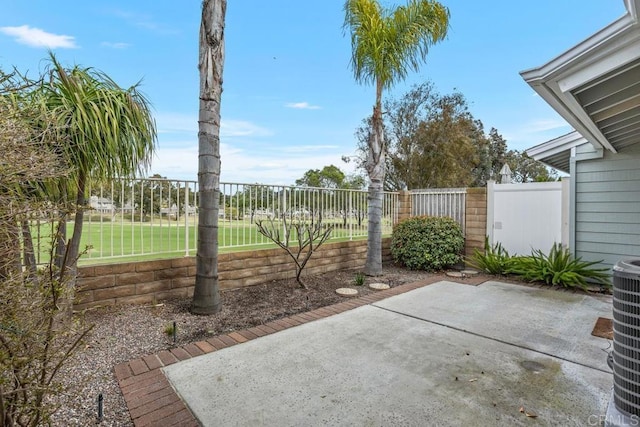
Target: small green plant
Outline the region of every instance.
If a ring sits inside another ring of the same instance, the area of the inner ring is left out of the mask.
[[[420,216],[406,219],[395,226],[392,234],[391,253],[395,261],[403,264],[410,269],[417,269],[430,271],[441,270],[457,263],[461,260],[460,254],[464,246],[464,237],[460,225],[453,219],[446,217],[436,217]]]
[[[357,286],[363,286],[365,282],[365,274],[361,272],[357,272],[355,275],[354,281],[354,285]]]
[[[505,250],[499,241],[493,245],[489,245],[488,237],[485,237],[484,251],[482,251],[475,249],[473,254],[468,260],[470,265],[482,271],[490,274],[503,275],[508,274],[513,264],[513,259],[506,249]]]
[[[608,273],[608,268],[594,268],[593,266],[603,261],[590,262],[584,261],[580,258],[574,258],[568,249],[563,247],[559,244],[555,243],[547,256],[540,250],[534,250],[530,256],[514,257],[509,272],[529,281],[539,281],[551,285],[566,287],[578,287],[586,290],[589,281],[608,287],[610,286],[610,277]]]
[[[173,338],[174,334],[176,333],[175,322],[165,325],[164,332],[168,337]]]

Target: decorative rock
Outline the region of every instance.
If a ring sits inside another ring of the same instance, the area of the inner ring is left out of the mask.
[[[475,276],[479,274],[479,271],[472,269],[464,269],[466,270],[462,270],[461,273],[466,276]]]
[[[340,288],[336,289],[336,291],[337,294],[343,296],[354,296],[358,294],[358,292],[356,289],[350,288]]]
[[[462,272],[452,271],[447,271],[446,274],[447,276],[457,278],[464,278],[465,276]]]
[[[387,284],[383,283],[372,283],[368,285],[369,287],[370,288],[376,290],[385,290],[390,288],[391,287]]]

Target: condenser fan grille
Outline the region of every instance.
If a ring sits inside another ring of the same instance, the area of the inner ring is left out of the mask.
[[[619,261],[613,269],[613,324],[614,332],[613,351],[614,403],[618,409],[631,415],[640,416],[640,259]]]

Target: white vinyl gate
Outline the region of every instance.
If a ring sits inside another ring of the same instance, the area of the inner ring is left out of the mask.
[[[549,182],[514,184],[497,184],[491,181],[487,185],[487,232],[491,246],[499,241],[505,249],[512,255],[529,255],[533,249],[548,253],[554,243],[568,245],[569,229],[569,181],[567,177],[561,182]]]

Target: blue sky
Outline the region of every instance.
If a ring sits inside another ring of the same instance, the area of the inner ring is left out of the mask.
[[[228,0],[226,26],[226,57],[224,73],[221,134],[222,178],[223,182],[291,184],[307,170],[333,164],[349,172],[353,166],[341,163],[341,156],[355,154],[355,129],[370,112],[374,101],[374,87],[356,84],[349,66],[351,49],[349,38],[343,34],[343,0]],[[152,102],[157,123],[159,148],[150,172],[177,179],[197,179],[198,41],[201,1],[138,0],[46,1],[4,0],[0,17],[0,67],[7,72],[14,66],[34,76],[46,66],[47,48],[51,48],[63,64],[95,67],[107,73],[122,86],[129,86],[142,79],[142,90]],[[624,14],[624,0],[541,0],[534,2],[498,0],[479,2],[464,0],[442,0],[451,12],[451,26],[447,40],[431,48],[426,65],[384,96],[400,96],[414,84],[430,79],[442,94],[457,89],[465,95],[473,115],[483,122],[487,131],[495,126],[513,149],[525,149],[572,130],[519,76],[519,71],[542,65]],[[382,0],[385,5],[399,4]]]

